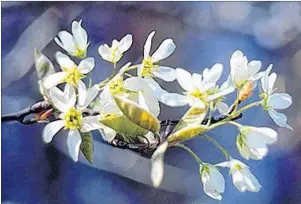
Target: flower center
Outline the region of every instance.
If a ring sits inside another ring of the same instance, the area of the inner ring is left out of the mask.
[[[68,112],[64,114],[63,119],[64,119],[66,123],[65,125],[65,129],[80,129],[82,125],[82,115],[81,111],[77,110],[73,107],[71,107]]]
[[[67,75],[63,81],[68,83],[74,86],[77,86],[79,80],[85,77],[79,70],[77,67],[78,66],[73,66],[73,67],[69,69],[63,68],[63,72],[64,70],[67,74]]]
[[[115,63],[121,59],[122,55],[122,53],[121,55],[118,51],[117,53],[118,49],[118,47],[113,48],[112,46],[111,51],[111,60],[114,64]]]
[[[74,55],[75,57],[84,58],[86,57],[86,50],[82,50],[77,47],[79,46],[76,46],[76,50],[77,49],[75,54]]]
[[[199,89],[196,89],[192,91],[188,94],[193,97],[201,100],[205,102],[207,98],[208,94],[207,92],[204,92]]]
[[[258,96],[262,99],[262,106],[265,111],[269,110],[270,108],[268,105],[268,99],[269,97],[267,93],[263,93]]]
[[[109,88],[111,92],[113,95],[124,91],[123,83],[123,79],[120,77],[116,79],[111,81],[109,85]]]
[[[144,76],[152,77],[154,76],[152,72],[152,69],[158,69],[159,66],[158,65],[154,65],[154,63],[152,61],[151,57],[147,57],[149,58],[144,59],[142,63],[142,67],[141,76],[146,77]]]

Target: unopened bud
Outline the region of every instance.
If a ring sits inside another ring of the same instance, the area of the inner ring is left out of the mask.
[[[240,102],[244,101],[250,97],[252,95],[254,87],[255,87],[255,82],[251,81],[250,81],[246,83],[242,88],[239,93],[239,100]]]

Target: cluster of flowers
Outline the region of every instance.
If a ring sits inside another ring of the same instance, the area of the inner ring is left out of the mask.
[[[259,72],[262,62],[255,60],[249,61],[240,50],[235,51],[230,60],[231,72],[225,82],[218,87],[217,83],[223,71],[223,65],[218,63],[209,68],[204,69],[202,73],[190,73],[184,69],[162,66],[158,63],[172,54],[176,47],[172,39],[165,39],[154,53],[150,53],[152,41],[156,31],[151,32],[147,38],[144,47],[144,54],[142,62],[136,65],[126,64],[117,71],[117,63],[132,44],[132,34],[127,34],[119,41],[113,40],[111,47],[106,44],[99,46],[98,51],[100,56],[105,60],[113,64],[113,74],[103,81],[97,84],[87,86],[83,80],[93,69],[95,65],[94,58],[86,56],[89,44],[87,32],[81,25],[82,21],[73,21],[72,26],[72,34],[66,31],[60,31],[55,41],[66,53],[58,52],[54,55],[61,68],[61,72],[54,72],[53,65],[47,57],[40,53],[36,61],[37,70],[40,74],[40,89],[45,99],[52,103],[58,119],[47,124],[43,132],[43,139],[46,143],[50,143],[55,135],[63,128],[68,131],[67,140],[68,151],[72,159],[76,162],[80,151],[84,133],[88,133],[94,130],[99,130],[106,141],[112,141],[117,133],[132,138],[140,138],[141,142],[149,141],[154,142],[159,136],[160,123],[157,117],[160,113],[159,102],[172,107],[184,106],[189,105],[189,109],[166,141],[161,141],[161,144],[152,156],[152,179],[154,186],[159,186],[163,176],[163,159],[164,153],[168,147],[175,146],[184,147],[196,158],[200,165],[200,174],[205,193],[212,198],[220,200],[225,188],[225,181],[217,167],[228,167],[232,176],[234,185],[242,192],[247,190],[257,192],[261,187],[258,181],[245,164],[227,155],[228,161],[213,165],[203,162],[189,149],[180,143],[226,123],[236,125],[239,131],[237,139],[237,146],[240,153],[245,159],[262,159],[268,152],[267,144],[274,144],[277,140],[277,132],[270,128],[262,127],[245,126],[230,120],[240,113],[254,106],[262,106],[266,110],[277,125],[292,129],[287,123],[287,117],[282,113],[277,112],[278,109],[284,109],[291,105],[292,101],[291,97],[285,93],[275,93],[274,84],[277,76],[276,72],[271,74],[272,64],[265,71]],[[262,91],[259,101],[238,109],[239,103],[250,96],[257,80],[261,80]],[[184,90],[182,93],[171,93],[166,91],[155,81],[156,77],[168,82],[177,81]],[[212,115],[216,111],[229,117],[225,120],[212,125],[209,120],[207,124],[201,124],[205,117]],[[238,95],[233,111],[229,112],[229,106],[224,102],[225,96],[237,90]],[[127,71],[137,69],[137,76],[130,75]],[[77,65],[70,57],[82,59]],[[62,90],[57,86],[62,83],[66,84]],[[47,67],[47,71],[41,70]]]

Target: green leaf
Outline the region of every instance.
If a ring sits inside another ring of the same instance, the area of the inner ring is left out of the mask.
[[[135,124],[134,122],[130,121],[127,117],[123,115],[112,114],[109,116],[105,117],[105,118],[100,120],[100,122],[106,126],[111,128],[116,131],[120,133],[134,135],[145,135],[149,131]]]
[[[47,76],[51,74],[55,73],[55,71],[53,63],[42,53],[37,49],[35,48],[34,52],[35,66],[37,72],[38,78],[42,80],[43,79]]]
[[[168,142],[170,143],[175,142],[179,142],[191,139],[192,138],[208,130],[208,126],[199,124],[190,124],[185,127],[178,130],[171,134],[168,138]]]
[[[114,94],[114,98],[118,106],[125,116],[134,123],[143,128],[152,132],[156,134],[158,134],[158,133],[160,129],[160,123],[158,119],[151,113],[144,109],[143,107],[136,103],[126,98],[115,95]]]
[[[82,142],[80,146],[80,148],[86,159],[91,163],[92,163],[93,157],[94,147],[93,138],[90,132],[85,133],[81,132],[81,136]]]
[[[175,132],[189,125],[190,124],[201,124],[205,117],[207,112],[207,110],[206,106],[194,106],[190,108],[181,119],[175,128],[174,131]]]

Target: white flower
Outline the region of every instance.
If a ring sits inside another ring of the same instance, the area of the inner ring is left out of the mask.
[[[214,100],[233,91],[233,87],[228,87],[225,89],[216,89],[216,81],[220,78],[223,68],[222,64],[216,64],[210,69],[206,68],[203,72],[203,75],[195,73],[191,75],[189,72],[183,69],[179,68],[176,69],[177,79],[180,85],[186,92],[182,93],[185,95],[174,93],[168,93],[165,91],[159,91],[159,88],[157,88],[157,96],[161,102],[167,105],[172,106],[183,106],[188,104],[193,107],[196,104],[207,104],[207,102]]]
[[[228,113],[230,107],[224,102],[223,103],[224,98],[223,96],[233,92],[235,89],[235,85],[234,87],[233,82],[231,78],[231,75],[229,75],[227,79],[220,87],[216,86],[213,93],[219,93],[220,96],[221,94],[221,97],[217,98],[214,104],[213,110],[215,110],[217,109],[220,114],[227,114],[227,111]]]
[[[113,40],[111,48],[110,46],[109,48],[108,44],[106,44],[99,46],[98,50],[99,54],[103,59],[112,63],[115,63],[119,61],[122,57],[124,52],[125,52],[131,47],[132,43],[132,35],[130,34],[128,34],[122,38],[119,43],[116,39]]]
[[[120,69],[119,73],[105,86],[103,91],[100,95],[100,101],[103,107],[106,107],[107,109],[116,111],[119,110],[114,100],[112,95],[121,95],[124,97],[128,97],[132,100],[139,103],[141,105],[148,111],[152,112],[156,116],[158,116],[160,112],[160,108],[159,103],[147,81],[145,79],[138,77],[131,77],[125,80],[123,80],[122,74],[131,63],[128,63]]]
[[[237,142],[236,142],[238,149],[240,153],[245,159],[249,159],[249,158],[257,160],[263,159],[263,157],[267,155],[268,151],[267,144],[273,144],[278,141],[277,140],[277,136],[278,136],[277,132],[272,129],[264,127],[263,127],[241,126],[239,129],[240,133],[237,138]]]
[[[253,192],[257,192],[260,190],[261,186],[257,179],[250,171],[247,165],[246,165],[240,161],[235,159],[231,159],[230,161],[224,162],[221,163],[216,165],[217,166],[230,168],[230,172],[232,176],[233,183],[237,189],[241,192],[245,192],[247,190]]]
[[[175,71],[173,68],[157,65],[156,65],[159,61],[168,57],[173,53],[176,47],[172,39],[165,39],[160,45],[158,49],[154,52],[152,56],[150,56],[150,54],[152,39],[156,31],[152,31],[149,35],[145,43],[144,48],[144,57],[141,65],[139,65],[138,70],[138,76],[141,77],[157,77],[165,81],[174,81],[176,77]]]
[[[47,89],[48,89],[57,85],[65,82],[73,86],[73,87],[77,87],[80,90],[84,85],[84,84],[81,79],[85,77],[85,74],[89,73],[94,68],[95,62],[94,58],[87,58],[81,61],[78,66],[66,55],[60,52],[56,52],[56,58],[62,70],[63,71],[59,72],[46,76],[43,81],[43,86]]]
[[[212,198],[219,200],[223,199],[221,194],[224,193],[225,187],[225,181],[223,175],[218,171],[216,167],[204,164],[205,165],[200,165],[200,170],[201,180],[203,184],[203,188],[205,193]]]
[[[259,79],[262,75],[262,73],[258,73],[258,72],[261,68],[261,62],[257,60],[253,60],[248,63],[248,61],[247,57],[243,55],[243,54],[240,50],[236,50],[231,57],[230,61],[231,71],[231,76],[234,83],[238,88],[241,88],[246,82],[250,80],[255,81]]]
[[[276,81],[277,75],[276,73],[269,74],[272,68],[272,65],[270,65],[265,72],[265,74],[261,79],[262,88],[264,93],[260,96],[264,99],[262,104],[265,111],[266,109],[273,120],[278,126],[287,128],[291,130],[293,130],[291,126],[287,124],[287,118],[285,114],[277,112],[278,111],[275,110],[288,108],[292,103],[292,98],[289,94],[285,93],[274,93],[274,89],[273,89],[275,81]]]
[[[62,48],[65,50],[72,56],[83,58],[86,56],[87,48],[89,45],[86,30],[81,26],[82,20],[78,21],[80,22],[74,21],[72,23],[72,34],[66,31],[61,31],[57,34],[59,38],[55,37],[54,39],[57,44]]]
[[[89,90],[85,92],[87,97],[80,100],[84,101],[85,107],[82,103],[75,106],[76,100],[76,94],[74,89],[68,84],[66,84],[63,93],[59,88],[55,87],[49,89],[51,99],[54,105],[61,113],[59,116],[61,120],[57,120],[50,123],[44,128],[43,135],[43,141],[46,143],[50,143],[55,135],[64,127],[65,130],[68,130],[67,141],[68,151],[73,161],[77,162],[80,148],[80,145],[82,141],[81,137],[80,132],[88,132],[100,128],[98,120],[99,120],[98,116],[91,116],[83,117],[82,112],[86,107],[94,98],[96,96],[99,89],[98,86],[93,87]],[[85,97],[80,95],[78,97]]]

